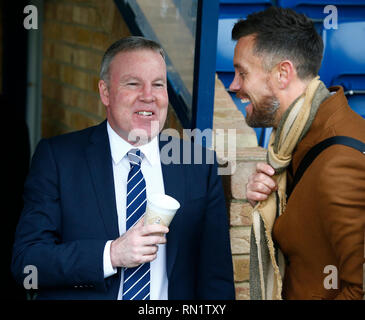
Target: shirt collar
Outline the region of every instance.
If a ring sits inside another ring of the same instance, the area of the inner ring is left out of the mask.
[[[110,145],[111,151],[111,155],[114,163],[117,164],[126,156],[127,152],[136,147],[132,145],[119,136],[112,128],[107,121],[107,130],[109,138]],[[157,136],[148,143],[137,148],[140,149],[144,156],[151,165],[154,165],[160,161],[159,149],[158,140]]]

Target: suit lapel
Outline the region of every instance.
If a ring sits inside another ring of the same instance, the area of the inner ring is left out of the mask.
[[[106,121],[105,121],[96,127],[90,138],[90,143],[86,149],[86,156],[93,182],[96,196],[107,233],[109,239],[116,239],[119,235],[117,213],[115,199],[115,194],[113,172],[109,140],[106,127]]]
[[[178,244],[180,240],[180,230],[179,226],[181,225],[179,222],[182,217],[182,209],[184,201],[185,195],[185,183],[183,165],[177,164],[163,164],[167,162],[163,159],[166,154],[162,148],[169,149],[169,142],[165,141],[161,141],[161,136],[160,134],[159,147],[160,145],[161,165],[162,169],[165,192],[168,195],[176,199],[180,203],[181,207],[177,212],[169,227],[170,231],[167,235],[167,245],[166,249],[167,257],[167,274],[168,278],[169,278],[175,262],[178,249]],[[180,141],[173,138],[174,142],[178,143],[180,148]],[[181,162],[181,156],[180,159]]]

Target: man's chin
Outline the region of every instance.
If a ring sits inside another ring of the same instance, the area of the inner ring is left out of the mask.
[[[273,126],[271,122],[265,122],[249,119],[251,118],[246,118],[246,123],[249,127],[254,128],[269,128]]]

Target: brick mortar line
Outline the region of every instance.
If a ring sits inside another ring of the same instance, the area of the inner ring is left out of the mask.
[[[55,42],[70,45],[76,45],[75,43],[64,41],[56,38],[48,37],[44,37],[44,40],[54,43]],[[96,49],[89,46],[85,46],[77,45],[80,49],[91,49],[87,51],[95,50],[94,53],[104,53],[104,51],[102,50]],[[107,49],[106,47],[105,50]]]
[[[245,200],[241,199],[243,200],[239,199],[231,199],[230,202],[234,203],[245,204],[243,203],[248,203],[247,199]]]
[[[56,0],[48,0],[49,3],[58,4],[63,4],[75,6],[85,7],[97,9],[98,7],[99,6],[93,4],[95,3],[94,1],[90,1],[86,3],[84,2],[72,1],[62,0],[64,1]],[[97,0],[99,1],[101,0]]]
[[[71,63],[69,62],[65,62],[57,59],[51,58],[47,56],[45,56],[45,60],[48,60],[52,62],[58,63],[58,64],[67,66],[72,67],[79,71],[81,71],[87,74],[94,75],[95,75],[99,76],[99,72],[94,70],[85,68]]]
[[[247,228],[245,229],[252,227],[249,225],[239,225],[237,226],[230,226],[230,229],[237,229],[242,228],[240,229],[245,228]]]
[[[262,155],[253,156],[249,155],[243,155],[239,154],[238,157],[236,157],[235,161],[238,161],[242,163],[247,162],[266,162],[266,153]],[[246,147],[248,148],[243,148],[243,150],[246,149],[248,150],[252,148],[250,147]],[[229,160],[232,161],[234,160]]]
[[[43,95],[42,97],[46,100],[50,101],[50,102],[54,103],[56,108],[62,108],[66,110],[68,110],[74,113],[78,113],[94,120],[101,121],[102,117],[85,110],[79,107],[71,106],[63,103],[59,100],[56,100],[49,97]]]
[[[233,254],[234,257],[248,257],[251,255],[249,254],[245,254],[239,253],[241,254]]]
[[[64,123],[60,121],[58,121],[51,117],[43,117],[43,121],[48,123],[52,125],[52,127],[60,128],[66,131],[71,132],[69,131],[74,131],[74,128],[69,127],[69,126]],[[42,134],[43,136],[43,133]]]
[[[70,84],[66,82],[63,82],[56,78],[54,78],[47,76],[43,76],[43,79],[46,79],[56,83],[64,86],[71,89],[74,89],[81,92],[85,93],[94,94],[95,96],[99,96],[98,93],[88,90],[81,88],[78,87]]]
[[[78,49],[97,54],[100,54],[102,57],[105,51],[93,48],[80,45],[75,43],[71,43],[63,40],[53,38],[45,37],[44,39],[53,44],[61,44],[65,46],[68,46],[74,49]],[[101,60],[100,61],[101,63]]]
[[[110,33],[103,28],[101,27],[94,27],[90,25],[86,25],[74,22],[68,22],[60,20],[52,19],[53,20],[47,19],[45,19],[44,22],[45,23],[49,22],[58,24],[59,25],[64,25],[73,26],[85,29],[91,31],[95,32],[99,32],[105,35],[109,35]]]

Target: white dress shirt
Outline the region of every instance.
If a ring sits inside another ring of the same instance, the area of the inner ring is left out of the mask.
[[[120,236],[126,232],[126,205],[127,179],[130,168],[127,152],[135,147],[124,140],[114,131],[107,122],[107,130],[109,138],[113,167],[114,182],[119,232]],[[158,140],[156,136],[152,141],[147,144],[138,147],[144,155],[141,165],[141,169],[146,183],[146,189],[147,197],[154,193],[165,193],[163,179]],[[168,282],[166,268],[166,244],[158,245],[157,258],[150,263],[150,300],[167,300],[168,296]],[[117,269],[112,267],[110,256],[110,246],[112,239],[106,243],[104,250],[104,279],[116,273]],[[124,274],[122,270],[121,275],[121,281],[118,298],[121,301],[123,293],[123,279]]]

